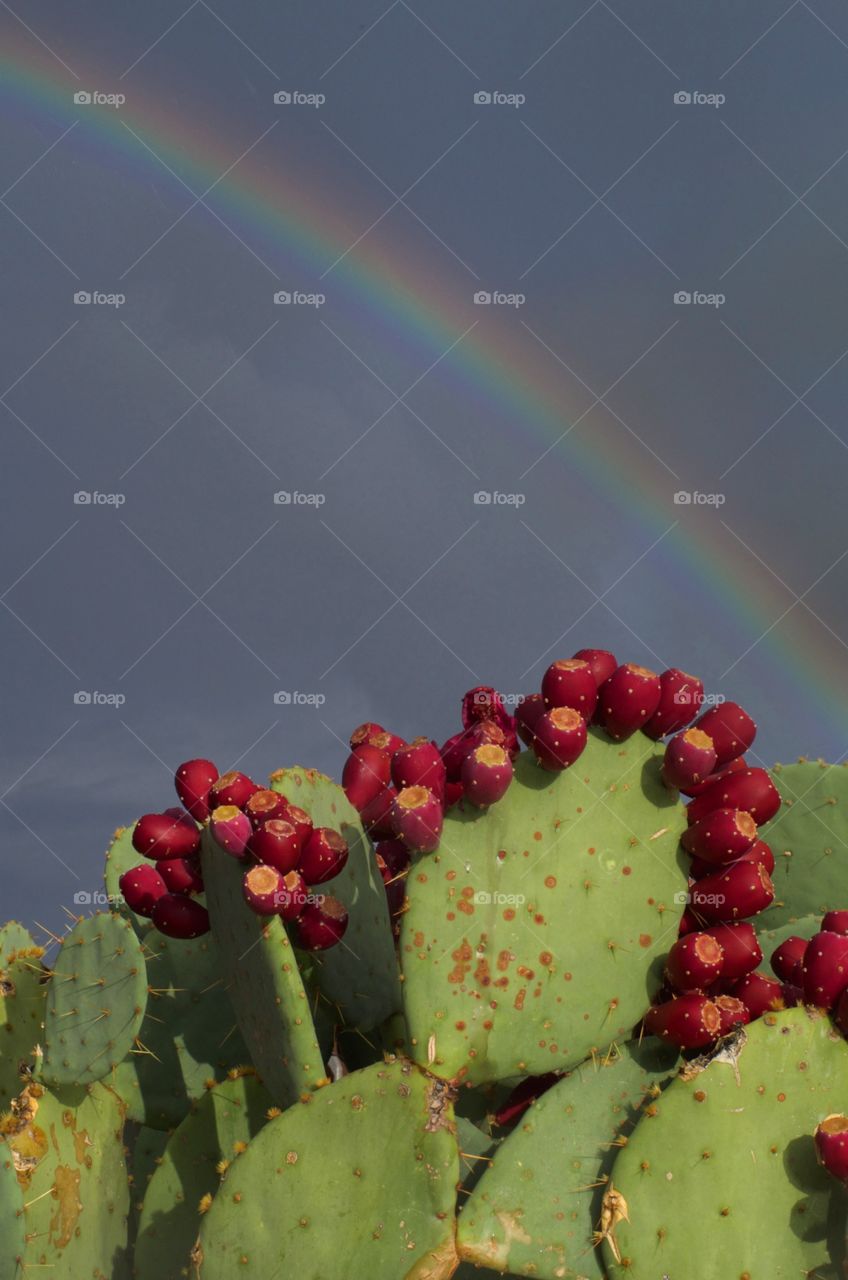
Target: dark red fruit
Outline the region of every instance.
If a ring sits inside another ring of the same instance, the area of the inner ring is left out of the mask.
[[[244,807],[244,811],[250,821],[253,828],[257,828],[267,821],[274,818],[285,818],[289,807],[288,802],[283,795],[272,790],[263,788],[258,790],[249,798]]]
[[[369,743],[373,736],[380,735],[386,732],[382,725],[375,722],[364,722],[355,728],[350,736],[349,743],[351,751],[364,743]]]
[[[598,689],[592,668],[587,661],[579,659],[570,659],[562,661],[554,661],[542,677],[541,692],[547,711],[559,707],[570,707],[580,712],[588,722],[594,711],[598,698]]]
[[[679,788],[686,796],[696,798],[711,787],[715,783],[719,782],[734,773],[747,771],[750,767],[742,756],[719,769],[699,783]]]
[[[388,874],[389,879],[393,879],[406,873],[411,865],[411,855],[409,849],[402,841],[395,839],[388,839],[377,844],[375,852],[380,855]]]
[[[771,966],[776,976],[784,982],[797,986],[802,984],[803,976],[803,963],[809,940],[796,936],[790,936],[783,941],[772,953],[770,961]]]
[[[840,1114],[831,1114],[817,1125],[814,1136],[818,1161],[830,1174],[848,1187],[848,1117]]]
[[[159,870],[150,863],[144,863],[127,871],[119,878],[119,887],[127,906],[138,915],[151,918],[156,902],[168,892],[168,887]]]
[[[687,817],[690,824],[694,824],[713,810],[721,808],[741,809],[751,814],[758,826],[762,826],[778,811],[781,802],[779,793],[765,770],[760,768],[753,768],[729,773],[719,781],[714,783],[701,793],[687,806]]]
[[[397,790],[413,786],[424,786],[443,798],[446,781],[446,767],[435,743],[423,737],[418,737],[409,744],[396,750],[391,759],[391,780]]]
[[[195,899],[187,896],[168,893],[158,899],[153,909],[152,916],[153,924],[160,932],[169,937],[186,940],[201,936],[209,932],[210,928],[209,916],[206,908]]]
[[[209,801],[210,809],[214,809],[220,805],[233,805],[243,809],[249,799],[260,787],[246,775],[237,771],[230,771],[220,776],[211,787],[209,794]]]
[[[245,901],[252,910],[261,916],[272,916],[278,914],[285,886],[283,875],[277,868],[263,864],[252,867],[245,872],[243,879],[243,894]]]
[[[299,918],[310,898],[308,887],[304,878],[299,871],[292,871],[285,874],[282,878],[282,884],[277,894],[277,914],[286,921],[293,921]]]
[[[746,919],[755,915],[770,905],[774,897],[774,888],[769,875],[761,864],[742,861],[731,865],[722,871],[696,882],[692,887],[690,897],[693,912],[708,923]]]
[[[702,995],[689,994],[679,996],[664,1004],[653,1006],[645,1017],[645,1027],[648,1032],[683,1049],[705,1047],[721,1034],[721,1018],[715,1003]]]
[[[643,726],[655,712],[660,698],[660,676],[644,667],[628,663],[619,667],[601,688],[599,696],[598,715],[607,733],[616,741],[623,741]]]
[[[297,923],[297,934],[299,946],[307,950],[323,950],[335,945],[342,939],[348,924],[348,913],[344,906],[337,899],[324,895],[319,895],[306,902]]]
[[[352,750],[361,745],[370,745],[384,752],[390,756],[397,750],[406,745],[405,740],[374,723],[368,722],[358,727],[351,736],[350,743]]]
[[[805,1003],[826,1009],[832,1009],[848,986],[848,936],[829,932],[820,932],[811,939],[805,952],[802,967],[802,983]]]
[[[695,726],[705,732],[714,740],[719,768],[744,754],[751,746],[756,736],[756,725],[749,715],[736,702],[724,702],[711,708],[700,717]]]
[[[252,858],[258,863],[268,865],[283,875],[295,869],[298,863],[303,844],[294,825],[286,819],[271,819],[260,828],[253,832],[248,842],[247,849]]]
[[[210,820],[210,829],[217,844],[226,852],[236,858],[242,858],[253,830],[250,820],[246,814],[235,806],[229,805],[219,807],[212,812]]]
[[[485,720],[474,723],[466,732],[470,749],[477,746],[490,744],[501,746],[514,759],[520,752],[518,737],[512,724],[505,724],[492,720]]]
[[[743,1002],[750,1012],[752,1019],[757,1019],[766,1013],[780,1010],[786,1007],[786,1001],[781,983],[758,971],[747,975],[732,986],[731,993]]]
[[[655,711],[644,726],[644,732],[655,740],[677,732],[690,724],[699,711],[703,701],[703,685],[700,679],[676,668],[672,668],[660,673],[660,697]]]
[[[516,1086],[493,1117],[494,1123],[499,1126],[505,1126],[513,1123],[540,1097],[562,1078],[558,1073],[550,1072],[542,1075],[527,1077]]]
[[[200,833],[194,821],[186,812],[180,818],[169,814],[146,814],[139,819],[133,831],[132,843],[136,851],[153,860],[177,857],[190,857],[198,851],[200,844]]]
[[[716,864],[724,864],[737,860],[753,846],[757,837],[757,826],[750,814],[742,810],[717,809],[684,831],[681,840],[682,845],[691,855]]]
[[[667,745],[662,768],[663,779],[667,785],[681,789],[702,780],[713,772],[716,760],[716,754],[711,740],[707,734],[693,728],[677,734]]]
[[[761,962],[763,957],[755,929],[749,922],[741,922],[719,924],[704,931],[705,935],[714,939],[722,946],[723,954],[720,976],[723,982],[735,981],[752,972]]]
[[[492,719],[503,727],[511,726],[512,718],[507,711],[501,694],[492,687],[478,686],[464,693],[462,701],[462,724],[467,729],[475,722]]]
[[[476,807],[486,807],[497,802],[506,794],[513,776],[513,767],[509,756],[503,748],[495,745],[484,745],[475,748],[467,755],[463,765],[462,776],[465,797]]]
[[[733,861],[740,862],[752,862],[761,864],[770,876],[773,872],[775,864],[774,856],[769,846],[762,840],[757,839],[747,851]],[[693,858],[690,868],[690,876],[696,881],[707,875],[715,874],[716,864],[705,859]]]
[[[573,655],[575,659],[587,662],[591,669],[598,688],[608,680],[618,666],[617,660],[611,652],[598,649],[582,649]]]
[[[298,868],[309,885],[321,884],[333,878],[342,871],[348,859],[349,850],[347,843],[338,831],[330,828],[315,828],[305,842],[299,857]]]
[[[683,937],[691,933],[701,931],[703,923],[696,918],[690,907],[687,906],[682,915],[679,923],[678,936]]]
[[[369,744],[363,744],[356,747],[346,761],[342,776],[342,785],[349,802],[361,813],[389,783],[391,774],[391,757],[385,752]]]
[[[474,744],[468,730],[464,730],[453,735],[445,741],[440,750],[440,754],[446,770],[446,777],[449,783],[458,781],[461,776],[462,767],[465,757],[471,749]]]
[[[446,811],[464,798],[464,784],[460,781],[450,781],[446,783],[444,805]]]
[[[392,810],[395,798],[397,794],[394,788],[386,785],[360,813],[363,824],[373,839],[378,840],[394,837],[394,830],[392,816]]]
[[[821,930],[848,935],[848,910],[829,910],[824,916],[821,923]]]
[[[414,786],[399,790],[392,806],[392,822],[395,836],[403,841],[412,852],[432,852],[438,845],[443,825],[443,809],[439,797],[424,786]]]
[[[197,822],[204,822],[209,815],[209,790],[219,776],[216,766],[209,760],[199,758],[185,762],[178,767],[175,777],[175,787],[179,798],[184,807]]]
[[[540,717],[536,723],[532,748],[539,764],[548,771],[556,772],[564,770],[577,760],[586,746],[587,736],[586,721],[580,713],[571,708],[564,707],[551,710]]]
[[[714,1003],[719,1012],[720,1018],[720,1032],[722,1036],[727,1035],[737,1026],[745,1025],[751,1021],[751,1013],[742,1000],[732,995],[723,994],[714,997]]]
[[[698,992],[708,987],[722,975],[723,948],[713,936],[702,932],[695,932],[678,939],[670,949],[666,962],[666,972],[670,982],[677,992],[684,993]]]
[[[295,827],[300,842],[303,846],[313,831],[313,824],[310,816],[303,808],[289,803],[286,811],[285,820]]]
[[[196,856],[190,859],[180,858],[166,859],[157,864],[158,870],[167,887],[169,892],[177,894],[193,894],[202,893],[204,887],[199,858]]]
[[[542,693],[536,693],[525,696],[516,708],[515,719],[515,726],[519,737],[526,746],[531,747],[536,723],[546,710]]]

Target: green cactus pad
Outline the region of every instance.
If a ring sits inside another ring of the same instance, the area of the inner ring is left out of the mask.
[[[30,1085],[14,1103],[11,1113],[0,1120],[0,1133],[11,1153],[26,1209],[24,1217],[26,1242],[21,1276],[48,1274],[58,1280],[115,1280],[124,1274],[129,1194],[122,1134],[125,1113],[119,1097],[107,1087],[97,1084],[53,1094],[38,1085]],[[7,1226],[2,1227],[4,1252]]]
[[[691,1066],[663,1092],[651,1116],[643,1116],[630,1142],[619,1154],[611,1173],[615,1191],[623,1200],[608,1202],[611,1216],[619,1218],[603,1247],[610,1275],[636,1280],[687,1280],[696,1265],[698,1276],[779,1280],[843,1275],[848,1193],[817,1164],[813,1136],[817,1123],[830,1113],[843,1111],[848,1089],[848,1046],[823,1014],[800,1008],[769,1015],[747,1026],[703,1071]]]
[[[129,1235],[130,1243],[134,1244],[147,1187],[160,1162],[170,1136],[168,1132],[129,1122],[125,1128],[124,1139],[130,1186],[130,1202]]]
[[[15,957],[8,965],[0,965],[0,1112],[7,1109],[12,1098],[20,1092],[23,1086],[20,1071],[21,1064],[30,1062],[36,1045],[40,1042],[46,1000],[45,975],[40,958],[42,954],[40,947],[21,952],[14,949],[9,953]]]
[[[349,912],[349,924],[342,944],[313,956],[315,976],[322,994],[336,1006],[346,1021],[367,1032],[399,1009],[401,1002],[397,963],[384,885],[358,815],[339,785],[315,770],[292,768],[277,771],[271,777],[271,787],[310,814],[314,825],[336,828],[350,847],[347,864],[339,875],[319,888],[340,899]]]
[[[201,1222],[201,1201],[217,1192],[221,1178],[218,1168],[222,1161],[231,1162],[267,1122],[272,1099],[252,1073],[224,1081],[203,1096],[173,1134],[147,1189],[136,1245],[135,1280],[177,1280],[189,1273],[190,1257]]]
[[[36,948],[36,943],[27,929],[16,921],[9,921],[0,928],[0,968],[4,967],[17,951],[26,951]]]
[[[781,794],[782,806],[773,820],[761,829],[762,838],[770,845],[776,861],[774,874],[775,901],[763,918],[763,922],[770,930],[806,915],[822,916],[826,910],[848,906],[848,769],[843,765],[829,765],[822,762],[805,762],[775,768],[773,779]]]
[[[593,1238],[604,1189],[621,1139],[628,1140],[642,1104],[650,1101],[677,1067],[678,1055],[666,1046],[629,1044],[605,1058],[587,1061],[540,1097],[499,1147],[492,1167],[485,1173],[461,1211],[457,1241],[462,1258],[488,1268],[555,1280],[563,1275],[576,1280],[594,1280],[606,1276]]]
[[[455,1271],[454,1206],[459,1164],[448,1089],[407,1062],[398,1060],[353,1073],[268,1123],[228,1172],[202,1225],[195,1255],[198,1280],[232,1280],[232,1276],[263,1278],[277,1275],[306,1280],[445,1280]]]
[[[681,804],[659,779],[663,748],[640,734],[619,745],[592,731],[583,754],[573,767],[558,776],[544,771],[524,752],[518,759],[513,781],[504,799],[485,812],[450,810],[438,851],[417,860],[409,875],[401,938],[404,1004],[416,1058],[444,1078],[477,1082],[569,1068],[617,1040],[627,1039],[659,983],[663,959],[676,936],[687,882],[678,838],[685,824]]]
[[[111,908],[132,922],[133,926],[140,935],[145,933],[149,924],[148,920],[135,914],[124,902],[120,887],[120,877],[126,872],[147,860],[132,847],[132,835],[135,823],[116,830],[105,856],[104,877],[104,886]]]
[[[40,1074],[48,1084],[60,1086],[89,1083],[107,1076],[129,1052],[141,1027],[147,1002],[147,973],[141,945],[129,922],[112,913],[100,913],[80,921],[63,940],[54,963],[48,990],[45,1019],[45,1052]]]
[[[219,848],[207,830],[202,843],[202,866],[213,935],[219,948],[239,1026],[258,1073],[277,1104],[284,1107],[326,1082],[326,1070],[295,953],[280,917],[260,918],[246,905],[242,893],[243,866]]]
[[[0,1280],[16,1280],[20,1275],[19,1262],[23,1259],[25,1251],[25,1219],[23,1210],[24,1200],[22,1190],[17,1177],[11,1149],[0,1136],[0,1236],[3,1244],[0,1248]]]
[[[149,925],[143,937],[149,987],[147,1010],[134,1047],[113,1074],[110,1082],[126,1101],[129,1119],[157,1129],[174,1129],[187,1114],[193,1098],[201,1097],[209,1081],[222,1080],[229,1070],[250,1061],[224,981],[220,952],[210,934],[191,941],[166,938]]]

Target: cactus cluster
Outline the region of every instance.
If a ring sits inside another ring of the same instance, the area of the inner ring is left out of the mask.
[[[179,807],[148,813],[115,834],[105,861],[110,910],[79,919],[43,948],[16,922],[0,928],[0,1280],[24,1280],[32,1267],[61,1280],[230,1280],[230,1276],[297,1276],[299,1280],[465,1280],[488,1273],[565,1280],[766,1280],[803,1276],[834,1280],[848,1265],[848,890],[842,870],[848,846],[848,772],[807,761],[770,772],[746,761],[757,727],[740,705],[705,698],[701,681],[676,668],[658,674],[593,648],[550,665],[538,690],[514,701],[483,685],[462,698],[460,727],[444,741],[402,737],[372,721],[355,728],[340,784],[301,766],[274,771],[266,786],[198,757],[175,770]]]

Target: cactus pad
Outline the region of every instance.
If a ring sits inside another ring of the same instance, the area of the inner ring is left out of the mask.
[[[641,735],[618,744],[593,731],[580,761],[559,776],[544,772],[525,752],[518,758],[508,795],[486,812],[448,811],[439,850],[416,861],[409,875],[401,939],[404,1003],[416,1058],[447,1079],[462,1078],[472,1083],[568,1068],[619,1039],[627,1039],[659,980],[663,958],[676,934],[687,884],[678,840],[685,821],[680,803],[659,779],[663,749]]]
[[[663,1274],[674,1280],[691,1276],[695,1257],[700,1275],[761,1280],[795,1280],[799,1277],[842,1275],[848,1193],[817,1164],[812,1134],[820,1119],[843,1108],[848,1090],[848,1046],[823,1014],[800,1008],[764,1016],[724,1043],[725,1050],[700,1072],[692,1065],[666,1089],[617,1158],[612,1171],[616,1199],[607,1199],[607,1223],[612,1228],[603,1246],[611,1275],[653,1280]]]
[[[0,927],[0,968],[4,967],[13,957],[16,952],[33,950],[36,945],[29,931],[22,925],[16,921],[11,921]]]
[[[7,966],[0,965],[0,1112],[7,1109],[11,1101],[22,1089],[20,1070],[21,1063],[28,1063],[40,1038],[45,1005],[44,971],[40,963],[41,949],[34,948],[25,952],[12,951],[14,958]]]
[[[379,1280],[447,1280],[457,1266],[454,1238],[454,1204],[459,1165],[448,1089],[404,1060],[357,1071],[270,1121],[230,1169],[202,1225],[195,1255],[198,1280],[229,1280],[233,1277],[297,1276],[299,1280],[347,1280],[347,1276]]]
[[[841,907],[848,878],[848,769],[843,765],[829,765],[822,762],[805,762],[776,768],[773,777],[782,797],[782,806],[775,818],[762,828],[761,835],[771,846],[775,859],[774,882],[775,900],[763,920],[771,930],[807,914],[820,916],[831,907]]]
[[[0,1136],[0,1222],[2,1226],[2,1247],[0,1251],[0,1280],[15,1280],[20,1275],[19,1264],[25,1253],[25,1219],[23,1210],[24,1200],[22,1190],[17,1178],[12,1151]]]
[[[129,1052],[141,1027],[147,1002],[147,975],[141,945],[130,923],[113,913],[101,913],[81,920],[64,939],[56,958],[48,990],[45,1020],[45,1050],[41,1076],[50,1085],[86,1084],[107,1076]]]

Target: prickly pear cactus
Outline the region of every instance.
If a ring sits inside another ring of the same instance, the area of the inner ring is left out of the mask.
[[[25,1253],[26,1233],[23,1191],[16,1172],[13,1153],[7,1143],[0,1137],[0,1223],[2,1227],[2,1247],[0,1251],[0,1280],[14,1280],[20,1273],[20,1267]]]
[[[776,767],[773,777],[784,803],[774,819],[763,827],[762,835],[772,848],[776,862],[774,876],[776,899],[769,912],[769,924],[772,928],[809,914],[820,916],[844,896],[848,863],[848,766],[804,761],[796,764]]]
[[[35,1048],[41,1038],[41,1028],[44,1014],[46,990],[45,985],[46,973],[42,966],[43,949],[31,945],[24,950],[6,950],[6,959],[0,966],[0,1112],[4,1111],[22,1088],[21,1069],[31,1065]]]
[[[416,1059],[441,1077],[476,1082],[570,1068],[631,1032],[660,978],[663,958],[676,935],[687,888],[678,841],[685,822],[676,794],[663,787],[659,773],[663,750],[641,735],[617,744],[592,731],[585,750],[574,768],[553,776],[522,754],[506,797],[487,811],[448,811],[438,851],[420,858],[410,871],[401,938],[404,1006]]]

